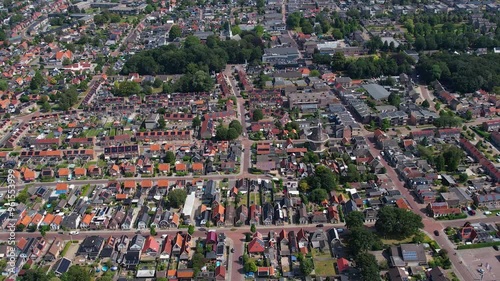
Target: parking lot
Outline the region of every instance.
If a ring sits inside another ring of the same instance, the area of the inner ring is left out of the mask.
[[[484,275],[482,281],[493,281],[500,280],[500,251],[496,251],[491,247],[486,247],[484,248],[476,249],[458,250],[457,252],[461,259],[466,265],[470,270],[474,277],[478,279],[475,280],[481,280],[480,275],[480,271],[482,271]]]

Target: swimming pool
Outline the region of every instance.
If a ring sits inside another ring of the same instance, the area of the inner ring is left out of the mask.
[[[102,266],[102,271],[105,272],[109,269],[108,268],[107,266]]]

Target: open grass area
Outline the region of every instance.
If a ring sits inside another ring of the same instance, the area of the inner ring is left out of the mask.
[[[316,276],[335,276],[336,272],[334,264],[335,264],[334,260],[328,260],[322,261],[314,260],[314,262],[315,272]]]
[[[93,128],[86,131],[86,137],[94,137],[98,135],[102,132],[102,130],[97,128]]]

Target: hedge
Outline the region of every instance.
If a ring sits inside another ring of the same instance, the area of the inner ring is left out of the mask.
[[[466,245],[461,245],[457,247],[458,250],[467,249],[472,249],[488,247],[496,246],[494,245],[500,246],[500,241],[496,241],[498,242],[490,242],[478,243]]]

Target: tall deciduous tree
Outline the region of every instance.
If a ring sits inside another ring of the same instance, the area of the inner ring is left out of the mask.
[[[363,227],[364,223],[364,215],[362,212],[358,211],[351,211],[345,218],[345,222],[346,226],[348,229],[352,229],[356,228]]]
[[[380,234],[385,237],[402,238],[406,238],[418,232],[424,226],[422,222],[422,218],[418,215],[412,212],[403,209],[386,206],[381,208],[378,212],[375,227]]]

